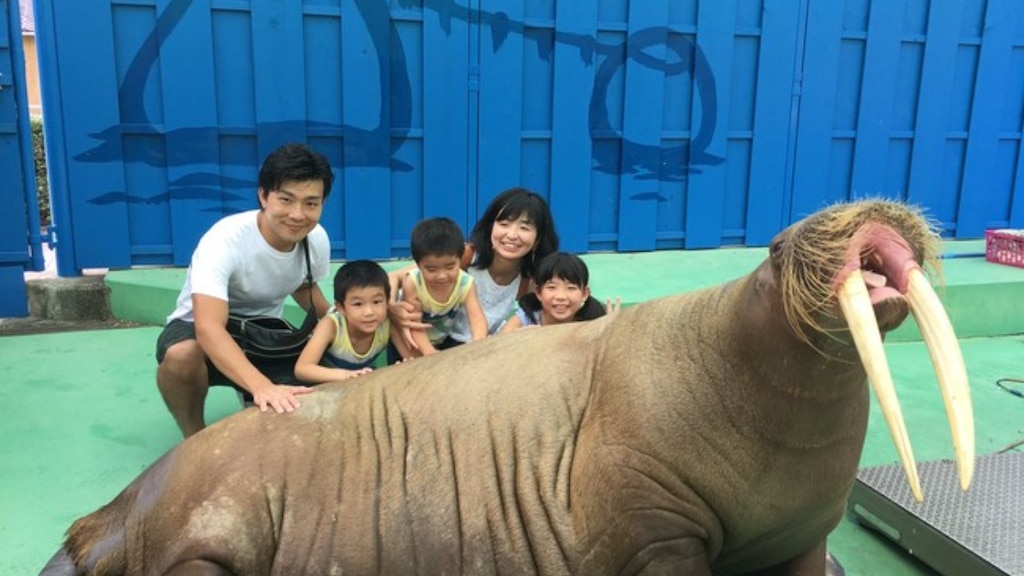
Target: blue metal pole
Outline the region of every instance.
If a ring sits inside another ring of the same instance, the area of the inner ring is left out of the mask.
[[[59,68],[56,45],[56,24],[51,0],[35,0],[36,39],[40,77],[40,88],[44,118],[43,126],[46,145],[46,157],[51,203],[51,224],[48,242],[56,254],[58,275],[64,277],[81,276],[81,271],[75,260],[70,195],[68,188],[66,158],[64,152],[64,135],[63,106],[61,97]]]
[[[25,57],[20,35],[17,40],[10,43],[11,48],[16,104],[18,110],[17,119],[17,132],[19,148],[28,152],[22,155],[22,171],[24,175],[24,195],[27,204],[28,240],[31,250],[28,269],[35,271],[44,270],[45,264],[42,254],[42,240],[40,218],[38,207],[38,191],[36,182],[30,120],[28,115],[27,96],[24,82],[17,79],[26,79]],[[16,23],[20,23],[19,4],[13,1],[9,3],[9,20],[13,37]]]

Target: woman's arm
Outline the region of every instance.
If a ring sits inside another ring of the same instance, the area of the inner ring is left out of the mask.
[[[487,320],[477,295],[476,285],[470,285],[464,304],[468,319],[473,341],[481,340],[487,337],[488,333],[488,325]]]
[[[393,326],[389,332],[389,339],[391,343],[395,348],[399,355],[402,361],[411,359],[416,357],[417,355],[407,344],[399,330],[395,330]]]
[[[410,348],[418,351],[419,355],[427,355],[435,353],[437,351],[429,340],[426,332],[432,325],[420,322],[418,327],[409,327],[411,345]],[[414,281],[411,276],[408,275],[403,278],[402,295],[402,299],[399,304],[404,305],[413,311],[420,318],[422,318],[422,305],[418,298]]]
[[[390,288],[390,302],[393,303],[400,301],[399,295],[403,286],[404,279],[415,269],[416,265],[413,263],[403,267],[392,271],[388,273]]]
[[[518,314],[514,314],[511,318],[508,319],[502,328],[500,332],[505,333],[512,332],[522,328],[522,322]]]
[[[403,290],[404,281],[415,267],[414,263],[399,269],[388,273],[391,293],[388,310],[388,315],[392,325],[392,332],[398,332],[408,349],[414,351],[418,349],[418,345],[413,338],[412,331],[417,330],[426,330],[431,325],[421,322],[422,314],[419,309],[402,300],[399,296]]]

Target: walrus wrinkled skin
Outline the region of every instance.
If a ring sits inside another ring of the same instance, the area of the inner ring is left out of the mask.
[[[894,202],[864,202],[832,207],[788,228],[773,242],[768,259],[750,275],[718,287],[644,303],[596,321],[515,332],[381,370],[349,382],[321,386],[294,414],[276,415],[245,409],[183,442],[151,466],[108,505],[74,523],[66,541],[43,574],[149,575],[578,574],[825,574],[826,537],[840,519],[857,470],[869,413],[867,378],[836,295],[848,275],[864,275],[874,319],[882,332],[896,328],[910,312],[906,275],[934,257],[938,238],[920,214]]]

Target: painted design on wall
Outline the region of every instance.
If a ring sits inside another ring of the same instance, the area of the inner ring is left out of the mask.
[[[680,181],[703,166],[720,164],[724,159],[707,151],[718,123],[715,78],[699,45],[660,26],[633,31],[623,43],[601,42],[595,36],[532,28],[500,11],[473,10],[452,0],[422,0],[423,11],[435,13],[444,32],[450,35],[452,20],[478,23],[490,36],[492,50],[498,52],[511,34],[535,45],[538,57],[550,62],[556,44],[574,47],[588,67],[599,61],[588,109],[590,135],[612,133],[621,140],[621,150],[593,146],[593,169],[613,175],[631,174],[638,180]],[[344,133],[346,167],[361,166],[385,167],[398,171],[412,171],[413,167],[395,158],[396,151],[404,144],[406,133],[399,132],[411,124],[412,91],[402,41],[393,33],[387,0],[354,0],[377,55],[381,95],[386,93],[392,108],[382,105],[374,128],[310,123],[303,119],[259,124],[255,131],[262,135],[280,135],[280,141],[300,139],[309,131]],[[637,142],[627,139],[610,125],[607,97],[613,78],[630,61],[670,77],[691,73],[700,103],[701,116],[695,136],[689,141],[666,148],[659,142]],[[167,138],[190,146],[168,157],[162,146],[122,145],[121,126],[113,126],[89,135],[100,143],[74,156],[77,161],[99,163],[122,162],[157,166],[222,165],[232,163],[220,155],[218,126],[189,127],[162,133]],[[143,94],[164,42],[170,36],[192,4],[192,0],[171,0],[132,60],[118,91],[123,118],[148,119]],[[156,204],[175,199],[221,199],[227,202],[250,202],[255,182],[198,170],[171,182],[169,190],[149,195],[133,195],[120,191],[109,191],[89,200],[92,204],[133,203]],[[648,50],[664,42],[671,59],[655,57]],[[665,200],[656,193],[636,195],[635,200]],[[397,0],[399,7],[415,7],[419,3],[409,0]]]

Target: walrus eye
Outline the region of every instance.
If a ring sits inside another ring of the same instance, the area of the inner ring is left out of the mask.
[[[769,248],[771,256],[777,256],[781,251],[786,241],[780,239],[776,239],[772,241]]]

